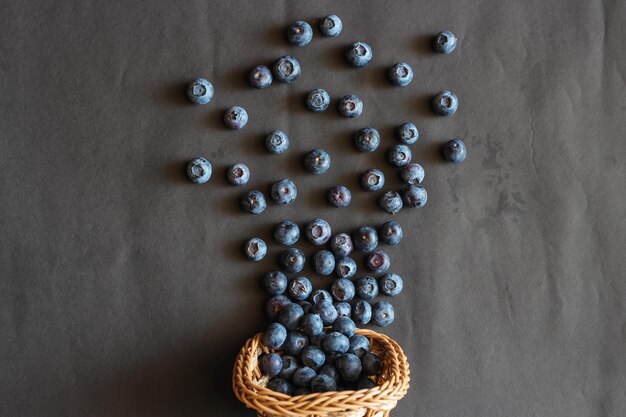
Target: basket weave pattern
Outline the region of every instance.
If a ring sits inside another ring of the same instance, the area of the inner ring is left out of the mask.
[[[376,380],[377,386],[370,389],[315,393],[293,397],[267,389],[268,378],[262,375],[257,361],[261,354],[271,352],[261,342],[261,332],[248,340],[238,354],[233,371],[233,389],[237,398],[250,408],[256,409],[259,417],[380,417],[389,415],[389,411],[395,407],[398,401],[405,396],[409,387],[409,367],[407,359],[399,345],[388,336],[366,329],[358,329],[357,333],[365,336],[370,340],[372,352],[377,353],[382,359],[383,367]]]

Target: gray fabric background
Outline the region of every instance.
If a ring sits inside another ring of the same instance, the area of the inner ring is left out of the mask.
[[[413,157],[425,167],[429,200],[425,209],[405,210],[395,217],[407,232],[401,245],[390,250],[394,270],[405,278],[406,291],[394,302],[398,319],[386,332],[403,345],[411,365],[411,387],[394,416],[451,416],[626,416],[625,146],[626,118],[626,4],[622,1],[379,1],[347,2],[229,1],[108,1],[1,1],[0,25],[0,416],[252,416],[233,396],[230,385],[232,362],[243,341],[265,327],[258,277],[275,268],[276,244],[264,261],[254,265],[240,256],[241,242],[254,234],[269,240],[272,224],[287,217],[303,224],[316,217],[327,218],[337,232],[365,224],[379,224],[391,218],[376,207],[375,197],[358,189],[356,175],[372,165],[385,169],[391,190],[400,186],[382,151],[359,155],[351,146],[350,132],[368,125],[381,131],[384,150],[395,142],[391,129],[402,121],[414,121],[422,132]],[[271,183],[286,176],[295,179],[301,194],[293,207],[271,205],[263,216],[244,215],[237,207],[243,189],[227,186],[223,169],[238,160],[250,164],[253,179],[246,188],[267,191]],[[275,85],[264,91],[249,89],[243,81],[248,68],[291,52],[302,62],[303,75],[293,86]],[[332,12],[343,18],[344,32],[336,39],[322,38],[316,30],[313,43],[303,48],[288,47],[283,35],[285,24],[300,18],[310,22]],[[334,109],[317,115],[303,109],[303,93],[321,85],[335,98],[354,92],[365,100],[364,114],[357,120],[341,119]],[[342,47],[355,40],[368,41],[374,49],[374,61],[365,69],[350,69],[341,59]],[[184,85],[198,75],[210,79],[216,87],[215,100],[206,106],[191,106],[184,97]],[[200,154],[210,159],[216,172],[209,185],[193,186],[183,175],[185,161]],[[428,108],[429,97],[446,87],[458,93],[461,108],[453,118],[436,117]],[[324,176],[305,175],[299,159],[314,146],[330,151],[334,167]],[[470,157],[461,165],[443,164],[437,153],[441,143],[455,136],[465,137]],[[385,68],[401,59],[413,65],[416,79],[406,89],[392,88],[384,78]],[[262,147],[263,134],[279,127],[293,139],[288,154],[269,156]],[[249,109],[250,123],[242,132],[227,131],[220,122],[224,108],[237,104]],[[338,182],[354,190],[353,204],[346,210],[331,209],[324,201],[324,190]],[[435,55],[430,48],[431,35],[447,28],[459,35],[458,49],[450,56]],[[315,249],[307,243],[297,244],[309,255]]]

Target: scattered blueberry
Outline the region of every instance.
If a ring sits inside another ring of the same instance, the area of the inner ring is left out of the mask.
[[[312,369],[308,367],[302,367],[297,369],[294,373],[292,379],[295,386],[302,387],[309,387],[312,379],[316,376],[316,372]]]
[[[358,97],[354,95],[345,95],[339,102],[338,108],[340,114],[348,118],[356,118],[360,116],[363,110],[363,104],[362,100]]]
[[[383,274],[389,269],[390,265],[390,259],[387,253],[381,250],[375,250],[368,254],[365,261],[366,267],[375,274]]]
[[[382,362],[379,356],[374,353],[368,353],[363,356],[362,360],[363,374],[370,376],[378,375],[382,368]]]
[[[319,88],[311,91],[308,95],[306,101],[307,107],[311,110],[315,112],[323,112],[329,107],[330,103],[330,97],[327,91]]]
[[[389,69],[388,74],[388,78],[392,84],[401,87],[406,86],[412,81],[413,77],[413,70],[408,64],[404,63],[397,63]]]
[[[350,318],[351,316],[351,309],[352,309],[351,305],[347,302],[336,302],[338,303],[334,303],[335,309],[336,309],[338,313],[338,317],[346,317]]]
[[[281,357],[276,353],[267,353],[261,357],[260,363],[262,372],[263,374],[271,377],[275,376],[279,374],[282,368],[282,361]]]
[[[235,185],[245,185],[249,181],[250,175],[250,170],[244,163],[238,163],[231,166],[227,169],[227,179],[230,184]]]
[[[320,149],[315,149],[310,152],[305,156],[304,161],[304,167],[307,172],[315,174],[322,174],[326,172],[330,167],[331,163],[331,159],[329,154],[325,151]]]
[[[334,255],[339,258],[347,256],[351,253],[353,249],[353,245],[351,237],[346,233],[339,233],[332,238],[330,242],[330,248]]]
[[[288,297],[284,295],[277,295],[272,297],[267,301],[266,306],[266,311],[267,315],[270,320],[277,320],[283,308],[287,305],[291,303]]]
[[[279,321],[286,329],[291,330],[295,330],[300,327],[300,322],[304,316],[304,311],[300,305],[295,303],[291,303],[283,307],[280,313],[279,317]]]
[[[325,301],[327,302],[331,302],[332,304],[333,298],[330,292],[324,289],[315,289],[311,294],[310,298],[313,304],[318,304]]]
[[[380,291],[385,295],[393,297],[399,295],[403,288],[403,282],[402,278],[398,275],[394,273],[388,273],[380,278],[379,283]]]
[[[338,332],[344,335],[349,338],[355,335],[356,330],[356,326],[353,320],[348,317],[339,317],[333,325],[333,331]]]
[[[343,379],[347,381],[354,381],[358,380],[362,370],[361,360],[355,355],[350,353],[346,353],[338,357],[335,361],[335,365]]]
[[[277,295],[282,294],[286,291],[287,287],[287,278],[281,271],[275,271],[265,274],[262,280],[262,284],[265,291],[272,295]]]
[[[381,300],[374,305],[372,309],[372,320],[374,324],[381,327],[385,327],[389,325],[394,321],[395,315],[393,306],[389,303]]]
[[[405,145],[399,144],[390,148],[387,154],[387,161],[392,165],[396,167],[402,167],[410,163],[412,157],[412,153],[409,147]]]
[[[387,191],[380,197],[379,202],[379,206],[386,211],[392,214],[394,214],[401,210],[403,206],[403,201],[401,195],[394,191]]]
[[[265,141],[265,146],[268,151],[273,154],[282,154],[288,149],[289,145],[289,141],[288,137],[284,132],[279,130],[275,130],[266,136]]]
[[[301,396],[311,394],[311,390],[309,388],[305,387],[297,387],[293,392],[293,396]]]
[[[246,193],[242,196],[241,201],[241,206],[244,211],[254,214],[259,214],[265,211],[267,204],[264,195],[259,191],[254,190]]]
[[[293,388],[291,384],[287,381],[281,378],[275,378],[267,383],[267,388],[273,391],[277,392],[291,396],[293,392]]]
[[[427,193],[426,189],[418,185],[410,184],[405,187],[403,191],[403,196],[404,204],[408,206],[413,208],[418,207],[422,207],[426,204],[427,200]]]
[[[297,196],[297,189],[295,184],[291,180],[287,179],[282,179],[272,185],[271,190],[271,196],[273,200],[277,203],[281,205],[286,205],[290,204],[294,202]]]
[[[335,300],[341,302],[345,302],[349,301],[353,299],[355,295],[355,287],[353,283],[349,279],[345,278],[341,278],[336,280],[331,284],[331,288],[330,292]]]
[[[299,357],[305,347],[308,346],[308,340],[305,334],[298,331],[292,331],[288,332],[287,337],[283,345],[283,351],[289,355]]]
[[[342,21],[338,16],[334,15],[330,15],[323,18],[319,21],[319,29],[323,36],[328,37],[336,37],[341,33],[342,29]]]
[[[266,346],[271,349],[277,349],[281,348],[285,341],[287,336],[287,331],[285,327],[279,323],[271,323],[267,328],[262,337],[262,343]]]
[[[347,62],[351,65],[355,67],[361,67],[365,66],[371,62],[373,55],[371,47],[367,43],[363,42],[355,42],[348,46],[345,51],[345,57]]]
[[[354,354],[358,357],[362,359],[364,355],[370,351],[370,341],[365,336],[361,335],[353,335],[350,339],[350,346],[348,352]]]
[[[372,310],[371,306],[368,302],[364,300],[360,300],[354,305],[353,310],[352,317],[356,324],[363,325],[367,324],[370,322],[372,315]]]
[[[331,188],[328,193],[328,199],[329,203],[335,207],[340,208],[346,207],[350,204],[352,196],[350,190],[346,187],[342,185],[338,185]]]
[[[312,309],[312,305],[310,302],[303,300],[299,301],[297,301],[297,305],[298,304],[302,307],[305,314],[305,315],[311,313]]]
[[[371,389],[375,387],[376,387],[376,383],[371,379],[366,377],[360,377],[357,384],[357,388],[358,390],[367,389]]]
[[[244,128],[248,121],[248,115],[245,109],[239,106],[234,106],[225,111],[223,120],[226,126],[231,129],[238,130]]]
[[[329,223],[322,219],[315,219],[306,226],[305,233],[306,238],[310,242],[315,245],[322,245],[326,243],[330,238],[332,232]]]
[[[194,183],[198,184],[202,184],[207,182],[210,178],[212,174],[212,167],[209,161],[202,157],[198,157],[191,160],[188,164],[186,170],[188,178]]]
[[[295,248],[289,248],[282,252],[279,258],[279,265],[284,271],[292,273],[296,273],[300,272],[303,268],[305,264],[305,257],[303,253],[299,249]]]
[[[263,65],[259,65],[254,68],[250,72],[248,76],[248,81],[251,86],[255,88],[261,89],[265,88],[272,84],[273,79],[271,71],[268,67]]]
[[[442,155],[445,160],[456,163],[464,161],[466,158],[467,153],[465,144],[462,139],[456,138],[458,139],[453,139],[445,143],[442,148]]]
[[[380,135],[376,129],[368,127],[361,129],[354,133],[353,138],[353,143],[357,150],[364,152],[371,152],[375,151],[379,147],[381,140]]]
[[[331,364],[327,362],[327,363],[321,367],[319,371],[318,370],[318,375],[326,375],[331,377],[335,382],[339,382],[340,378],[340,375],[336,368]]]
[[[368,276],[363,276],[357,280],[356,285],[356,292],[359,298],[366,300],[372,300],[377,296],[379,291],[378,284],[375,278]]]
[[[301,276],[293,279],[289,281],[288,286],[288,293],[290,298],[301,301],[307,299],[311,295],[312,289],[312,285],[310,281],[307,277]]]
[[[434,47],[435,51],[440,53],[447,54],[451,53],[455,49],[457,42],[456,36],[451,32],[445,31],[437,34],[434,41]]]
[[[373,227],[367,226],[362,226],[355,231],[353,237],[354,246],[356,250],[366,253],[373,251],[378,245],[378,236],[377,232]]]
[[[458,99],[456,95],[450,91],[444,90],[437,95],[433,98],[432,105],[434,112],[440,115],[445,116],[451,116],[457,111],[458,107]]]
[[[376,191],[381,190],[385,183],[385,178],[384,174],[381,170],[373,168],[366,171],[362,174],[360,179],[360,183],[362,187],[365,191]]]
[[[400,177],[403,182],[407,184],[418,184],[422,182],[424,178],[424,170],[422,166],[416,163],[410,163],[402,167],[399,171]]]
[[[317,347],[310,345],[303,349],[300,357],[302,364],[316,371],[324,364],[325,360],[325,355],[323,351]]]
[[[399,244],[403,237],[403,231],[399,223],[394,221],[390,221],[385,223],[379,228],[378,233],[379,238],[382,243],[393,246]]]
[[[288,42],[296,46],[302,46],[307,45],[311,41],[313,36],[313,32],[311,26],[307,22],[301,21],[296,21],[289,26],[286,33]]]
[[[305,315],[302,319],[301,324],[303,331],[309,336],[316,336],[322,333],[324,325],[319,315],[314,313],[305,314]]]
[[[335,265],[335,259],[333,255],[330,251],[326,250],[321,250],[314,254],[312,260],[313,268],[317,274],[325,276],[330,275],[334,271]]]
[[[295,57],[287,55],[279,58],[274,63],[272,69],[274,76],[278,81],[288,83],[292,83],[300,76],[301,72],[301,68],[299,63]]]
[[[331,301],[323,301],[313,305],[313,312],[318,314],[322,320],[325,326],[332,325],[338,317],[338,313]]]
[[[337,260],[335,268],[336,275],[340,278],[350,278],[354,276],[357,270],[357,266],[355,261],[349,257],[344,257]]]
[[[285,220],[275,225],[273,237],[279,243],[288,246],[295,244],[298,240],[300,236],[300,232],[299,228],[296,223],[289,220]]]
[[[419,138],[419,132],[414,123],[404,123],[398,127],[395,132],[396,134],[396,138],[401,142],[406,145],[415,143]]]
[[[295,357],[288,355],[284,355],[282,358],[282,367],[280,373],[277,375],[281,378],[287,380],[291,379],[293,374],[298,367],[298,361]]]
[[[263,259],[267,253],[267,246],[265,242],[261,239],[255,237],[248,240],[244,245],[243,252],[248,259],[254,261],[259,261]]]
[[[322,344],[324,352],[331,353],[344,353],[348,351],[349,347],[349,339],[343,334],[336,331],[331,332],[326,334],[323,339]]]
[[[187,96],[190,101],[195,104],[203,105],[209,103],[213,97],[214,93],[214,89],[212,84],[207,80],[202,78],[198,78],[187,86]]]

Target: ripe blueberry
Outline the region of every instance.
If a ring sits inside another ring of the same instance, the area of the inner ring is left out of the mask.
[[[251,70],[248,76],[248,81],[250,85],[255,88],[261,89],[265,88],[272,84],[273,79],[271,71],[268,67],[263,65],[259,65]]]
[[[280,378],[275,378],[268,382],[267,387],[269,389],[276,392],[291,396],[294,393],[292,385],[284,379]]]
[[[413,70],[408,64],[404,63],[397,63],[390,68],[387,75],[389,80],[393,85],[402,87],[408,85],[412,81],[413,77]]]
[[[362,187],[365,191],[376,191],[381,190],[385,183],[385,178],[384,174],[381,170],[377,169],[369,169],[362,174],[360,179],[360,183]]]
[[[354,276],[357,270],[357,266],[355,261],[349,257],[344,257],[337,260],[335,268],[336,275],[340,278],[350,278]]]
[[[393,297],[399,295],[403,288],[403,282],[402,278],[398,275],[394,273],[388,273],[380,278],[379,283],[379,287],[381,292],[385,295]]]
[[[277,295],[272,297],[267,301],[266,306],[266,311],[267,315],[270,320],[277,320],[283,308],[287,305],[291,303],[288,297],[284,295]]]
[[[348,317],[339,317],[333,325],[333,331],[338,332],[344,335],[349,338],[355,335],[356,330],[356,326],[354,322]]]
[[[353,245],[351,237],[346,233],[340,233],[334,236],[333,236],[330,242],[330,248],[333,253],[336,257],[341,258],[347,256],[351,253],[353,249]]]
[[[434,97],[432,101],[432,107],[434,112],[442,116],[451,116],[457,111],[458,107],[458,99],[456,95],[450,91],[444,90]]]
[[[241,201],[241,206],[244,211],[254,214],[259,214],[265,211],[267,204],[264,195],[259,191],[254,190],[246,193],[242,196]]]
[[[337,358],[335,361],[335,365],[343,379],[347,381],[354,381],[358,380],[362,370],[361,360],[356,355],[348,353],[345,353]]]
[[[380,327],[385,327],[389,325],[394,321],[395,315],[393,306],[389,303],[381,300],[376,303],[373,307],[372,312],[372,320],[374,324]]]
[[[365,262],[366,267],[375,274],[383,274],[389,269],[390,265],[390,259],[387,253],[381,250],[375,250],[367,255]]]
[[[364,152],[372,152],[378,149],[381,140],[380,135],[376,129],[368,127],[361,129],[354,133],[353,137],[353,141],[354,145],[359,151]]]
[[[461,162],[465,160],[467,154],[466,147],[462,139],[458,138],[449,141],[444,144],[442,148],[442,155],[445,160],[456,163]]]
[[[338,105],[339,113],[344,116],[348,118],[356,118],[360,116],[363,110],[363,104],[362,100],[358,97],[354,95],[346,95],[340,100]]]
[[[265,146],[268,151],[273,154],[282,154],[288,149],[289,145],[289,141],[288,137],[284,132],[279,130],[275,130],[266,136],[265,141]]]
[[[329,93],[319,87],[318,89],[312,90],[308,95],[306,101],[307,107],[311,110],[315,112],[323,112],[329,107],[330,103],[330,98]]]
[[[373,55],[371,47],[367,43],[363,42],[356,42],[351,44],[346,48],[345,53],[345,58],[347,62],[351,65],[355,67],[361,67],[365,66],[371,62]]]
[[[378,294],[379,290],[377,281],[373,277],[367,276],[363,276],[357,280],[356,285],[356,292],[359,298],[366,300],[371,300],[375,298]]]
[[[282,368],[282,358],[276,353],[267,353],[261,357],[260,363],[262,372],[263,374],[271,377],[275,376],[279,374]]]
[[[319,29],[323,36],[330,37],[336,37],[341,33],[342,29],[342,21],[338,16],[334,15],[330,15],[323,18],[319,21]]]
[[[392,191],[387,191],[380,197],[379,202],[379,206],[386,211],[392,214],[394,214],[401,210],[403,206],[403,202],[402,198],[398,192]]]
[[[394,221],[390,221],[385,223],[379,228],[378,233],[379,238],[382,243],[393,246],[399,244],[403,237],[403,231],[399,223]]]
[[[238,106],[234,106],[224,112],[224,122],[227,127],[236,130],[242,129],[247,124],[248,120],[248,115],[246,111],[243,107]]]
[[[287,331],[285,327],[279,323],[271,323],[267,328],[262,337],[262,343],[266,346],[271,349],[279,349],[284,343],[286,339],[287,335]]]
[[[212,167],[209,161],[202,157],[198,157],[191,160],[188,164],[186,170],[188,178],[194,183],[198,184],[202,184],[207,182],[210,178],[212,174]]]
[[[455,49],[457,42],[456,36],[451,32],[445,31],[437,34],[434,41],[434,47],[435,51],[440,53],[447,54],[451,53]]]
[[[359,300],[354,306],[353,310],[352,317],[356,324],[364,325],[369,323],[371,319],[372,315],[372,310],[371,306],[368,302],[364,300]]]
[[[336,280],[331,284],[331,288],[330,292],[335,300],[341,302],[345,302],[349,301],[353,299],[355,295],[355,287],[353,283],[349,279],[345,278],[341,278]]]
[[[331,205],[338,208],[347,207],[350,203],[352,198],[351,193],[348,188],[342,185],[338,185],[331,188],[328,193],[328,200]]]
[[[289,248],[282,252],[279,258],[279,266],[284,270],[291,273],[296,273],[300,272],[303,268],[305,264],[305,257],[303,253],[299,249],[295,248]]]
[[[239,186],[240,185],[245,185],[249,181],[250,175],[250,170],[245,164],[241,163],[237,163],[227,168],[227,179],[230,184]]]
[[[288,83],[292,83],[300,76],[301,72],[301,68],[299,63],[295,57],[289,55],[278,58],[274,63],[272,69],[274,76],[278,81]]]
[[[414,123],[404,123],[398,127],[395,132],[396,133],[396,137],[401,143],[406,144],[412,144],[416,142],[419,138],[419,132]]]
[[[202,78],[198,78],[187,86],[187,96],[190,101],[195,104],[203,105],[209,103],[213,97],[214,93],[214,89],[212,84],[207,80]]]
[[[313,268],[317,274],[326,276],[331,274],[334,270],[335,266],[335,259],[333,255],[330,251],[326,250],[321,250],[314,254],[312,260]]]
[[[304,316],[304,311],[300,305],[295,303],[292,303],[285,306],[281,311],[279,317],[279,321],[286,329],[291,330],[295,330],[300,327],[300,322]]]
[[[243,252],[248,259],[254,261],[259,261],[263,259],[267,253],[267,245],[262,239],[254,237],[248,240],[244,245]]]
[[[416,163],[409,163],[400,169],[399,173],[401,180],[407,184],[418,184],[422,182],[424,178],[424,170],[422,166]]]
[[[313,36],[313,32],[311,26],[307,22],[301,21],[297,21],[288,26],[286,34],[288,42],[296,46],[303,46],[308,44],[311,40]]]
[[[329,155],[326,151],[319,149],[315,149],[310,152],[305,156],[304,161],[304,167],[307,172],[315,174],[322,174],[326,172],[330,167],[331,163],[331,159]]]
[[[303,349],[300,357],[302,364],[316,371],[324,364],[325,360],[325,355],[323,351],[317,347],[310,345]]]
[[[322,245],[326,243],[330,238],[332,233],[331,228],[328,222],[322,219],[315,219],[306,226],[305,233],[306,238],[310,242],[315,245]]]
[[[278,271],[275,271],[268,273],[263,276],[262,284],[265,291],[272,295],[282,294],[286,291],[287,287],[287,278],[282,272]]]
[[[285,220],[275,225],[273,236],[276,241],[281,244],[288,246],[295,244],[298,240],[300,236],[300,232],[299,228],[296,223],[289,220]]]
[[[412,157],[412,153],[409,147],[405,145],[399,144],[390,148],[387,154],[387,161],[392,165],[396,167],[402,167],[410,163]]]
[[[312,291],[312,285],[310,281],[307,277],[301,276],[293,279],[289,281],[288,286],[288,291],[289,297],[295,300],[306,300],[310,295]]]
[[[308,344],[308,339],[306,335],[298,331],[289,331],[283,347],[284,352],[292,356],[300,356],[302,351]]]
[[[408,206],[413,208],[418,207],[422,207],[426,204],[427,200],[427,193],[426,189],[418,185],[410,184],[404,188],[403,192],[403,196],[404,204]]]
[[[281,205],[286,205],[290,204],[294,202],[297,196],[297,189],[295,184],[291,180],[287,179],[282,179],[272,185],[271,190],[271,196],[273,200],[277,203]]]
[[[368,253],[372,251],[377,247],[378,243],[378,236],[377,232],[373,227],[367,226],[362,226],[355,231],[353,237],[354,246],[356,250]]]

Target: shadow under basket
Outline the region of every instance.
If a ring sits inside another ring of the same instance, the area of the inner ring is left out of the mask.
[[[259,417],[388,417],[390,412],[406,394],[409,387],[409,367],[407,359],[400,346],[388,336],[366,329],[357,329],[357,333],[370,339],[371,351],[381,356],[383,367],[375,381],[377,385],[370,389],[325,392],[296,396],[291,396],[276,392],[266,388],[269,379],[261,374],[258,360],[261,355],[271,351],[261,343],[261,332],[247,341],[237,356],[233,372],[233,390],[238,399],[248,407],[256,410]]]

